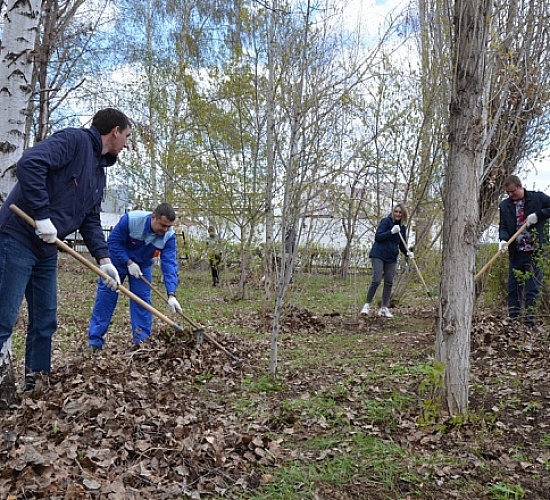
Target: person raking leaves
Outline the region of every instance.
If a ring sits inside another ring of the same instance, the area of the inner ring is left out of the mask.
[[[508,252],[509,261],[508,284],[508,313],[510,318],[518,318],[524,309],[524,323],[531,328],[536,327],[535,312],[538,298],[542,284],[543,273],[541,266],[544,248],[548,241],[544,226],[546,221],[550,216],[550,197],[543,192],[526,190],[517,176],[511,175],[505,179],[503,185],[508,197],[501,202],[499,206],[500,215],[499,228],[499,248],[501,252]],[[510,244],[506,243],[525,222],[529,226]]]
[[[138,210],[133,210],[122,216],[109,235],[108,246],[112,261],[118,272],[122,283],[128,277],[130,290],[148,304],[151,304],[151,289],[153,258],[156,252],[160,252],[160,265],[171,311],[183,311],[175,295],[179,281],[176,242],[176,235],[173,227],[176,217],[173,207],[165,203],[160,203],[153,212]],[[118,300],[118,294],[99,280],[97,288],[97,294],[89,326],[88,336],[89,350],[94,351],[102,350],[107,331]],[[140,344],[151,335],[153,318],[151,312],[133,301],[129,302],[133,344]]]
[[[58,254],[56,240],[64,238],[78,229],[89,251],[109,278],[104,286],[116,289],[120,280],[116,269],[111,262],[100,219],[101,204],[106,183],[106,168],[114,164],[120,152],[126,147],[132,124],[127,116],[117,109],[107,108],[96,112],[89,128],[67,128],[55,133],[27,150],[17,163],[16,173],[18,181],[0,208],[0,348],[11,337],[23,298],[27,299],[28,313],[25,353],[25,391],[34,390],[38,374],[51,372],[52,338],[57,329],[57,264]],[[14,204],[35,221],[35,229],[9,209]]]

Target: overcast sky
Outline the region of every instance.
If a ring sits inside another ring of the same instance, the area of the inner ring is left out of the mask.
[[[527,174],[519,175],[519,176],[524,182],[526,188],[545,192],[550,195],[550,158],[549,158],[535,164],[534,168]]]

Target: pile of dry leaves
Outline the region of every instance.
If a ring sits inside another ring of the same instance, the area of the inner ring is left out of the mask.
[[[303,441],[328,427],[282,411],[276,396],[262,419],[240,414],[235,400],[243,395],[242,383],[265,373],[269,338],[262,334],[252,341],[226,334],[211,333],[220,343],[246,361],[235,369],[230,358],[207,341],[197,346],[190,340],[166,331],[154,336],[139,348],[130,348],[128,339],[111,335],[104,351],[90,355],[77,346],[67,346],[55,356],[56,365],[49,378],[40,380],[35,392],[22,394],[18,404],[2,412],[0,455],[0,498],[5,499],[161,499],[223,497],[233,498],[272,479],[268,474],[260,475],[261,465],[277,466],[293,456],[282,436],[302,435]],[[382,389],[375,384],[364,389],[360,378],[354,381],[355,366],[347,373],[337,356],[350,356],[349,347],[335,353],[328,366],[313,365],[308,372],[303,366],[289,376],[289,397],[298,397],[321,390],[331,391],[331,383],[339,384],[339,377],[360,389],[357,399],[350,397],[341,401],[351,426],[413,451],[412,457],[428,456],[444,451],[462,456],[463,467],[429,467],[429,458],[421,465],[411,462],[411,470],[437,478],[427,498],[460,498],[460,489],[447,486],[460,479],[490,481],[494,471],[486,468],[487,463],[498,467],[502,477],[527,486],[531,492],[550,492],[550,482],[543,473],[550,456],[538,446],[542,437],[550,433],[550,372],[548,364],[548,335],[543,329],[532,332],[500,315],[488,313],[476,318],[472,339],[472,373],[471,410],[478,415],[486,414],[483,424],[493,426],[484,442],[478,424],[418,427],[418,414],[404,412],[392,419],[396,424],[365,422],[362,403],[365,396],[379,397]],[[373,317],[364,323],[365,336],[355,341],[353,356],[364,357],[364,371],[375,370],[375,363],[389,363],[388,351],[398,371],[414,350],[422,357],[433,348],[432,322],[419,318],[428,327],[411,333],[412,313],[408,311],[405,322],[399,323],[399,312],[391,322]],[[281,332],[286,349],[303,349],[306,341],[313,351],[332,332],[325,319],[302,309],[292,308],[283,316]],[[385,498],[372,491],[373,483],[364,482],[348,493],[325,490],[324,498]],[[399,379],[398,393],[414,395],[418,388],[418,377],[403,374]],[[234,319],[257,327],[265,319],[252,314]],[[306,334],[300,342],[287,333]],[[311,459],[319,462],[326,458],[322,454]],[[515,455],[521,451],[525,458],[519,462]]]
[[[211,400],[199,394],[201,381],[208,380],[209,387],[222,386],[226,398],[230,398],[231,388],[240,383],[241,370],[233,368],[229,358],[206,343],[197,348],[191,343],[166,335],[153,338],[139,349],[128,350],[111,341],[108,348],[99,353],[68,356],[64,365],[57,367],[47,379],[41,379],[35,392],[22,394],[20,403],[2,414],[0,491],[3,498],[107,498],[111,499],[200,497],[200,491],[222,493],[228,485],[240,484],[243,489],[256,487],[261,479],[251,472],[250,464],[271,463],[279,453],[278,443],[265,437],[262,429],[246,426],[226,410],[226,400],[213,391]],[[239,356],[249,358],[255,349],[252,343],[239,342]],[[225,343],[232,339],[220,339]]]

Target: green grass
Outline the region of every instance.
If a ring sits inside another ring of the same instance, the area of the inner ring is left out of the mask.
[[[517,484],[517,485],[506,483],[498,482],[489,486],[489,491],[491,499],[496,500],[517,500],[525,498],[525,491],[521,485]]]
[[[258,499],[311,499],[320,498],[314,493],[322,485],[331,485],[335,488],[351,482],[355,478],[361,478],[361,481],[375,485],[383,485],[387,491],[394,491],[396,483],[402,479],[412,483],[421,482],[421,478],[407,471],[405,464],[407,452],[393,443],[358,432],[346,441],[313,439],[308,449],[316,451],[323,459],[313,460],[306,456],[301,460],[290,462],[275,471],[273,481],[260,487],[258,493],[249,498]]]

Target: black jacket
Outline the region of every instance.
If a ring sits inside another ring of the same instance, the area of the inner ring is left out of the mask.
[[[396,224],[400,226],[400,232],[404,240],[406,241],[406,226],[394,221],[391,214],[382,219],[375,234],[375,242],[369,254],[369,258],[377,258],[389,263],[397,262],[399,250],[405,255],[407,255],[407,249],[401,240],[399,233],[393,234],[391,232],[392,227]]]
[[[538,242],[541,246],[548,242],[544,226],[546,221],[550,216],[550,197],[542,192],[525,190],[524,199],[525,200],[524,209],[525,217],[533,213],[537,214],[538,222],[534,226],[530,226],[529,230],[536,233],[538,238]],[[507,198],[500,203],[499,207],[500,213],[499,236],[500,241],[507,241],[515,234],[518,229],[514,202],[511,198]],[[508,249],[511,259],[517,252],[516,239],[514,242],[509,245]]]
[[[49,217],[56,228],[60,239],[79,229],[90,252],[97,260],[109,256],[107,244],[102,230],[100,216],[101,206],[106,180],[105,168],[115,163],[116,158],[108,154],[102,156],[102,141],[99,131],[94,127],[89,128],[67,128],[38,143],[26,151],[18,162],[16,170],[18,181],[10,193],[0,209],[0,231],[5,232],[32,250],[40,258],[50,256],[57,251],[56,245],[46,243],[36,236],[32,227],[17,216],[8,208],[12,202],[34,219],[44,219]]]

